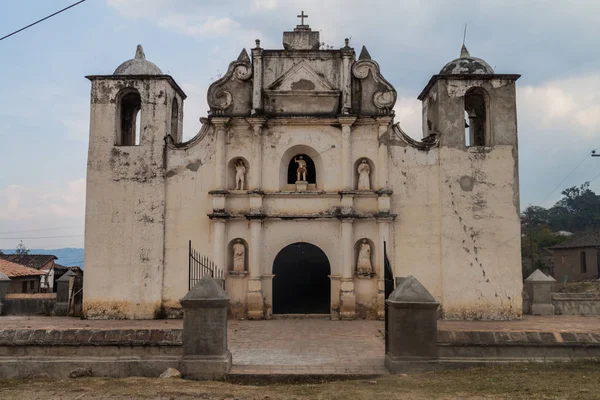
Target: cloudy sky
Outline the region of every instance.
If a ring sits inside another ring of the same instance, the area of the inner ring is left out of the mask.
[[[137,43],[144,45],[146,56],[180,84],[189,97],[185,104],[184,135],[187,139],[199,131],[199,117],[206,115],[205,93],[208,86],[244,48],[253,48],[255,38],[261,38],[263,48],[281,48],[282,31],[294,28],[300,9],[305,11],[312,29],[321,31],[321,40],[332,46],[341,47],[346,36],[357,50],[364,44],[399,93],[395,118],[412,137],[420,137],[420,104],[415,98],[428,81],[445,63],[459,55],[464,25],[468,25],[466,44],[472,55],[486,59],[498,73],[522,73],[518,88],[521,200],[523,208],[530,204],[549,206],[560,197],[560,189],[588,181],[600,174],[600,158],[585,157],[591,150],[600,146],[600,2],[594,0],[546,1],[483,0],[479,1],[363,0],[90,0],[0,43],[0,248],[14,248],[21,238],[31,248],[82,247],[83,237],[90,84],[83,76],[93,74],[110,74],[123,61],[133,57]],[[76,0],[3,0],[0,15],[0,37],[71,4]],[[582,165],[551,194],[553,190],[580,161]],[[600,193],[600,177],[591,186]]]

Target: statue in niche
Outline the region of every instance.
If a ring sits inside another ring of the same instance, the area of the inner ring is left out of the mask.
[[[298,164],[297,171],[297,181],[299,181],[306,182],[307,180],[306,176],[307,172],[307,165],[305,160],[303,160],[303,156],[299,156],[299,157],[294,159],[294,161]]]
[[[241,159],[236,162],[236,174],[235,178],[236,186],[235,190],[243,190],[244,186],[246,168],[243,161]]]
[[[241,239],[237,239],[233,246],[233,272],[245,272],[245,247]]]
[[[373,269],[371,261],[371,247],[367,240],[368,239],[363,239],[359,250],[357,264],[357,275],[369,275],[373,273]]]
[[[363,158],[357,169],[359,176],[358,181],[357,190],[362,191],[367,191],[371,190],[370,181],[370,172],[371,170],[367,160]]]

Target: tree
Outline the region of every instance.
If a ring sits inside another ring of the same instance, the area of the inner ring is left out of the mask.
[[[30,249],[25,246],[22,240],[17,246],[15,253],[16,254],[21,255],[25,255],[29,254],[30,250]]]
[[[577,187],[573,186],[562,191],[563,198],[548,210],[548,223],[554,231],[565,230],[572,232],[580,232],[595,229],[600,229],[600,196],[593,192],[589,187],[589,181]]]

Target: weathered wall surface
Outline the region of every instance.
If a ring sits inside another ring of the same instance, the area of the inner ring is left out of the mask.
[[[274,124],[263,130],[262,169],[254,166],[255,154],[251,152],[254,138],[251,128],[244,119],[234,119],[231,123],[226,151],[225,162],[230,167],[239,158],[243,159],[247,168],[245,189],[249,188],[253,174],[260,173],[264,191],[263,212],[270,217],[263,223],[260,268],[264,300],[267,311],[272,308],[272,272],[274,259],[285,246],[298,242],[307,242],[319,246],[329,258],[332,278],[332,298],[339,298],[339,279],[342,273],[342,249],[339,245],[341,233],[340,222],[337,216],[340,206],[340,128],[332,126],[288,126]],[[210,190],[214,187],[215,177],[214,157],[215,135],[214,128],[209,128],[205,135],[177,148],[169,148],[167,154],[164,287],[162,303],[169,316],[178,316],[180,308],[179,299],[188,291],[188,240],[192,240],[193,248],[214,259],[214,225],[207,215],[213,211]],[[230,244],[238,237],[251,244],[250,222],[244,216],[250,212],[249,196],[246,192],[230,191],[235,188],[234,173],[228,167],[226,185],[230,192],[226,195],[225,210],[231,216],[226,223],[225,243]],[[287,166],[294,155],[309,154],[315,162],[317,170],[317,193],[287,193]],[[232,298],[231,307],[233,316],[244,316],[248,276],[229,276],[227,280],[227,292]],[[376,158],[377,144],[376,128],[365,126],[355,135],[356,159],[363,157]],[[358,303],[373,315],[377,294],[376,277],[361,283],[357,289]],[[370,238],[377,244],[377,222],[373,218],[354,222],[353,243],[363,238]],[[374,194],[356,199],[357,209],[363,214],[373,215],[377,210],[377,196]],[[232,267],[230,257],[226,257],[228,265],[222,266],[229,271]],[[285,217],[302,217],[306,218],[289,220]],[[251,249],[247,249],[246,257],[251,257]],[[351,256],[354,270],[356,260]],[[374,252],[383,251],[377,247]]]
[[[574,249],[558,249],[552,250],[554,261],[554,267],[553,276],[558,282],[571,281],[578,281],[584,279],[588,279],[597,278],[600,274],[599,266],[600,264],[598,259],[599,255],[598,249],[594,248],[576,248]],[[581,266],[582,262],[581,257],[581,252],[585,252],[586,264],[586,273],[583,272]]]
[[[85,260],[86,268],[84,311],[87,318],[152,318],[160,312],[163,283],[164,228],[165,214],[164,137],[170,133],[171,103],[174,96],[182,103],[182,99],[166,80],[158,79],[101,79],[92,81],[90,134],[86,194]],[[136,89],[141,97],[141,133],[139,146],[115,146],[119,120],[119,95],[124,88]]]
[[[600,315],[600,296],[596,293],[552,293],[552,305],[553,303],[556,315],[581,315],[585,316],[596,315]]]
[[[516,116],[514,83],[502,80],[480,81],[467,81],[439,80],[435,89],[438,118],[437,125],[442,133],[439,154],[440,171],[439,175],[441,239],[442,310],[446,318],[487,319],[511,319],[521,317],[521,300],[522,280],[520,264],[520,230]],[[473,85],[488,92],[487,127],[486,147],[466,147],[464,121],[464,94]]]
[[[232,269],[231,244],[239,238],[246,246],[247,272],[227,277],[226,288],[232,300],[230,315],[251,318],[269,317],[273,304],[273,261],[286,245],[304,241],[317,246],[327,255],[331,268],[331,318],[381,318],[383,314],[383,244],[385,240],[396,277],[415,275],[440,302],[442,317],[468,319],[513,319],[521,316],[520,236],[515,75],[435,75],[422,93],[424,142],[415,142],[392,123],[396,93],[364,48],[358,60],[348,44],[339,50],[317,50],[311,46],[276,51],[261,49],[258,41],[250,59],[245,49],[223,77],[212,84],[208,91],[210,114],[198,136],[181,144],[183,95],[169,77],[92,77],[92,110],[86,212],[86,316],[93,318],[150,318],[154,316],[178,316],[181,312],[179,301],[188,290],[188,243],[227,272]],[[122,88],[136,89],[142,97],[142,139],[139,146],[115,146],[119,117],[119,94]],[[485,124],[474,125],[473,136],[486,129],[485,146],[468,147],[465,138],[465,96],[472,87],[485,101]],[[302,184],[288,183],[288,166],[302,153],[313,161],[317,178],[303,193]],[[363,239],[370,243],[373,274],[356,275],[357,248]],[[370,168],[370,190],[357,191],[358,166],[365,159]],[[242,161],[246,169],[243,190],[236,190],[236,163]],[[172,117],[173,98],[178,99],[179,115]],[[304,36],[306,29],[289,34]],[[164,140],[169,133],[175,140]]]

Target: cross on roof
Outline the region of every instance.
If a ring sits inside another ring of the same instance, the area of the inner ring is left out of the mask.
[[[297,15],[298,18],[301,18],[301,24],[303,27],[304,23],[304,18],[306,18],[309,16],[304,14],[304,10],[303,12],[302,10],[301,15]]]

